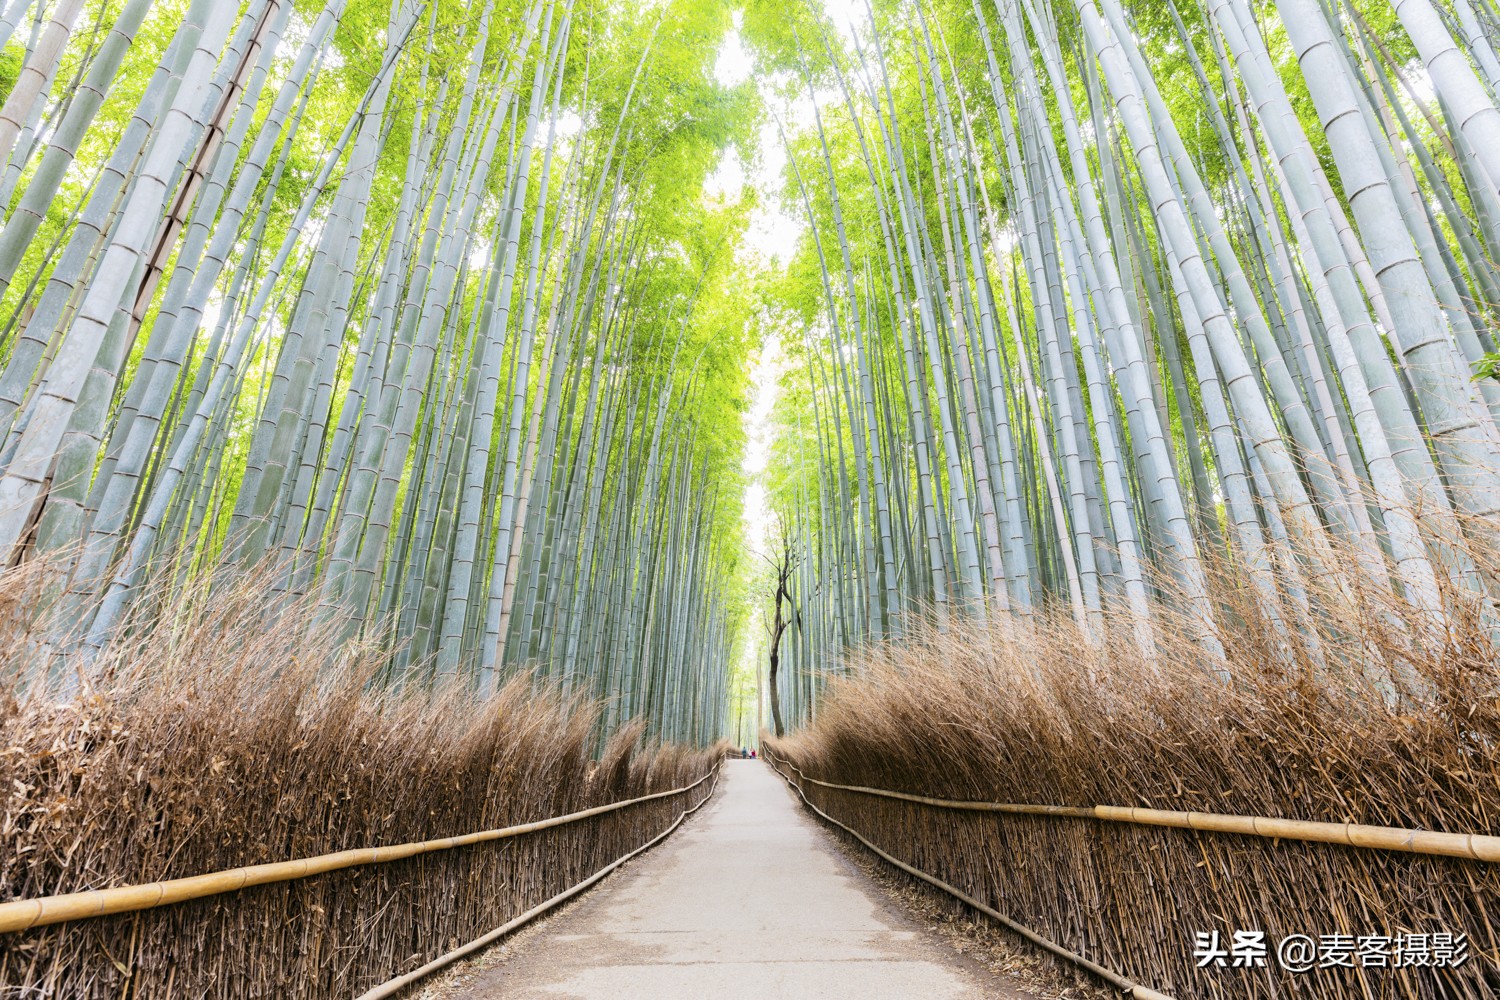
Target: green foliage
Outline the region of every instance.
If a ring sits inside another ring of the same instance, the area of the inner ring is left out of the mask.
[[[4,100],[16,84],[21,68],[24,63],[24,47],[13,38],[0,52],[0,101]]]
[[[1488,354],[1479,362],[1475,366],[1475,379],[1488,379],[1500,381],[1500,352],[1493,352]]]

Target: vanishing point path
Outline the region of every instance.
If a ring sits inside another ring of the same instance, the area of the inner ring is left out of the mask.
[[[616,873],[559,916],[516,941],[513,954],[440,995],[446,1000],[521,1000],[567,998],[626,1000],[811,1000],[841,998],[865,1000],[952,1000],[978,998],[1021,1000],[1027,996],[960,955],[902,909],[841,854],[830,834],[815,825],[783,782],[761,761],[726,760],[716,797],[661,846]]]

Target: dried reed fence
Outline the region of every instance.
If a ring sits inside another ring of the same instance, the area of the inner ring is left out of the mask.
[[[425,840],[536,821],[690,784],[714,769],[720,751],[646,745],[639,724],[624,728],[596,755],[596,714],[518,677],[490,702],[477,703],[461,689],[379,691],[366,682],[384,659],[373,649],[334,650],[313,608],[294,604],[268,613],[266,588],[252,582],[202,603],[186,598],[159,619],[172,623],[115,643],[94,666],[92,686],[16,675],[0,690],[0,901],[160,880],[358,848]],[[0,935],[0,997],[350,997],[461,945],[575,884],[666,830],[705,788],[670,796],[517,837],[256,887],[154,909]],[[0,664],[34,662],[39,633],[28,614],[37,580],[20,572],[0,577]]]
[[[1343,595],[1347,603],[1293,650],[1224,574],[1217,598],[1236,624],[1225,661],[1207,661],[1192,626],[1162,611],[1155,620],[1159,659],[1144,659],[1125,623],[1109,622],[1097,647],[1062,617],[967,623],[857,652],[828,694],[813,725],[767,748],[811,779],[940,799],[1064,807],[1049,814],[955,809],[800,781],[806,800],[894,857],[955,887],[1065,949],[1175,998],[1402,998],[1474,1000],[1500,995],[1500,869],[1487,861],[1102,819],[1075,813],[1100,805],[1500,835],[1500,704],[1494,640],[1477,618],[1458,619],[1444,637],[1415,642],[1421,619],[1388,596]],[[1341,935],[1377,937],[1433,933],[1466,934],[1470,959],[1459,968],[1330,968],[1292,974],[1279,967],[1274,947],[1289,934]],[[1264,931],[1270,948],[1264,968],[1199,968],[1194,959],[1197,932],[1217,933],[1226,949],[1237,931]]]

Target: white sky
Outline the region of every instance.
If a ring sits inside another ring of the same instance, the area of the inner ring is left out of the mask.
[[[750,220],[742,252],[752,252],[784,268],[805,225],[800,218],[784,211],[779,198],[780,178],[786,160],[773,122],[757,136],[758,149],[748,171],[737,150],[730,147],[706,182],[704,191],[711,197],[733,197],[747,183],[758,190],[759,203]],[[774,334],[770,335],[755,358],[751,375],[753,401],[744,418],[747,441],[743,467],[747,480],[743,509],[747,547],[754,553],[765,552],[769,519],[763,475],[767,464],[772,433],[771,412],[775,402],[779,343]],[[715,79],[724,86],[737,86],[752,76],[753,61],[740,36],[741,15],[735,12],[735,28],[726,36],[714,68]]]
[[[751,406],[745,418],[748,439],[743,467],[748,479],[744,500],[744,515],[747,545],[752,553],[765,554],[770,517],[766,502],[765,474],[774,430],[770,417],[776,400],[777,383],[784,363],[778,334],[771,333],[755,361],[751,374],[753,393]]]
[[[728,151],[707,184],[709,194],[719,196],[731,193],[747,182],[760,190],[762,207],[752,216],[746,237],[746,246],[784,267],[804,227],[800,205],[782,206],[777,196],[787,157],[774,120],[768,116],[758,135],[756,161],[748,170],[736,151]],[[753,75],[753,58],[741,39],[742,16],[737,10],[734,15],[734,29],[729,32],[719,52],[714,69],[716,79],[725,86],[738,86]],[[851,45],[854,25],[866,23],[865,0],[821,0],[822,6],[847,47]],[[768,103],[774,103],[790,128],[810,126],[814,118],[811,100],[800,95],[789,108],[782,107],[768,87],[760,87],[761,95]],[[819,94],[819,102],[825,106],[833,99],[833,94]]]
[[[736,150],[729,148],[705,184],[705,193],[711,197],[732,197],[747,183],[758,190],[758,206],[750,219],[742,252],[751,252],[785,268],[805,227],[800,204],[783,204],[779,195],[787,160],[775,119],[768,116],[757,137],[757,149],[752,163],[745,164]],[[751,375],[753,398],[745,419],[747,445],[743,467],[748,481],[743,503],[747,545],[752,553],[765,553],[770,520],[764,478],[773,432],[771,417],[776,398],[776,388],[784,363],[779,336],[772,332],[754,361]],[[716,80],[726,86],[737,86],[753,76],[753,58],[740,37],[741,15],[735,12],[733,29],[726,37],[713,68]],[[865,0],[820,0],[847,47],[852,39],[852,25],[866,23]],[[793,129],[812,125],[813,113],[811,100],[801,95],[788,108],[777,105],[776,110]],[[778,100],[769,87],[760,86],[761,96],[769,103]],[[828,98],[820,93],[819,102],[826,105]]]
[[[727,150],[716,169],[706,182],[706,192],[712,196],[734,195],[746,182],[759,190],[760,206],[752,216],[746,237],[746,247],[784,267],[804,226],[799,214],[793,215],[785,211],[778,197],[781,174],[787,161],[774,122],[767,120],[758,134],[755,162],[746,166],[735,149]],[[753,71],[753,58],[744,45],[739,32],[742,17],[736,12],[734,29],[727,35],[718,55],[714,71],[716,80],[724,86],[736,86],[749,79]],[[764,99],[770,100],[771,96],[764,87],[760,89]]]
[[[783,205],[780,197],[781,181],[787,159],[774,118],[767,117],[759,132],[752,163],[746,164],[735,148],[728,149],[705,184],[705,194],[713,198],[733,198],[747,184],[758,190],[758,205],[749,222],[742,252],[755,254],[779,267],[785,267],[805,226],[800,204]],[[774,430],[771,417],[777,396],[777,385],[786,363],[779,334],[772,330],[751,363],[751,406],[743,418],[747,439],[743,468],[746,478],[743,508],[746,546],[754,559],[767,554],[770,522],[765,477]],[[741,15],[736,11],[733,30],[726,36],[713,68],[716,80],[724,86],[737,86],[753,76],[754,62],[740,35]],[[852,21],[863,22],[864,0],[820,0],[848,46]],[[754,625],[740,651],[744,670],[760,675],[763,635]],[[811,101],[803,95],[789,108],[776,107],[794,129],[812,124]],[[758,84],[762,97],[769,102],[776,99],[770,88]],[[746,720],[751,728],[762,721],[759,706],[754,717]]]

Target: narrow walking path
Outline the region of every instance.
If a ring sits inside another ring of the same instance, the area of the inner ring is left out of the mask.
[[[442,994],[445,1000],[572,998],[627,1000],[809,1000],[828,997],[867,1000],[953,1000],[984,997],[1024,998],[916,923],[842,855],[828,833],[814,825],[779,778],[760,761],[727,761],[716,799],[666,843],[594,889],[577,904],[517,943],[514,955]]]

